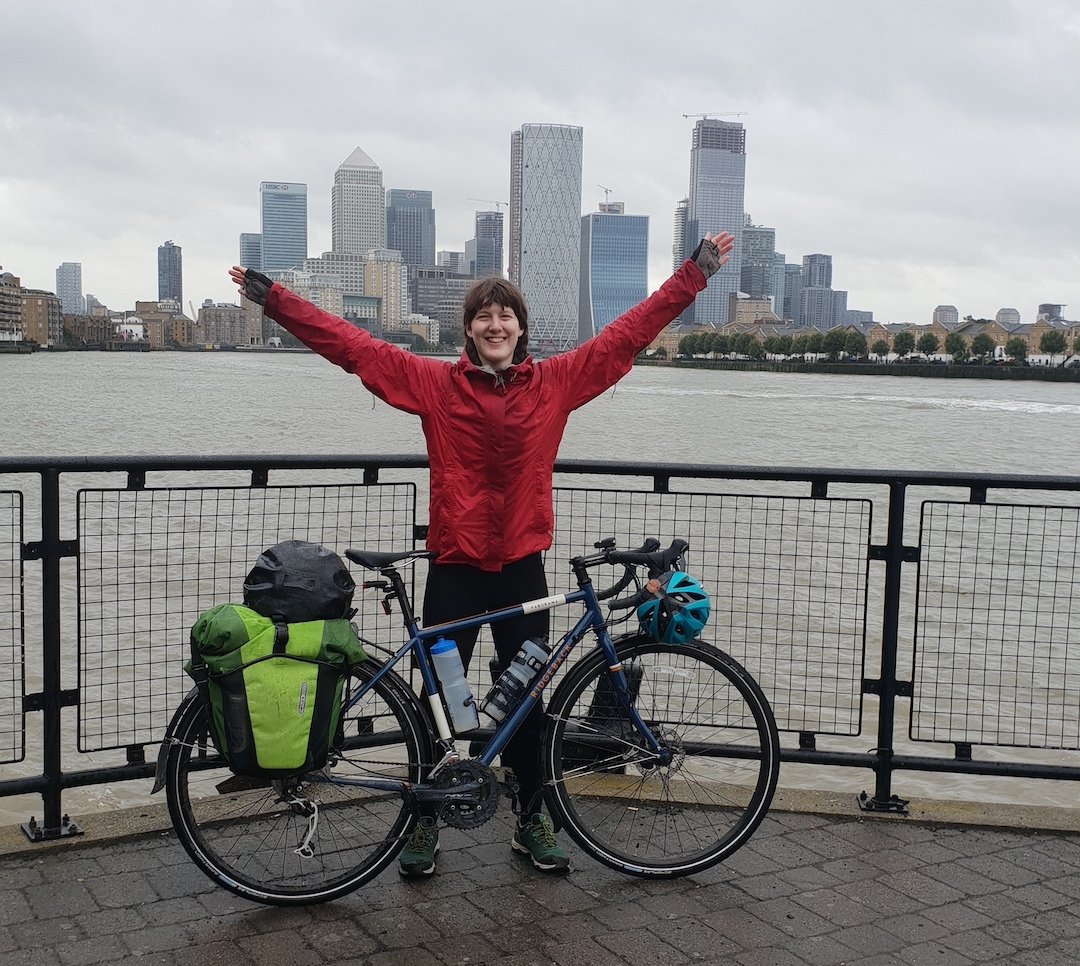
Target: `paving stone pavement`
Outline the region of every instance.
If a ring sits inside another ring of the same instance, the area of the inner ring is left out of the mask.
[[[0,964],[7,966],[102,963],[297,966],[312,964],[481,964],[730,964],[734,966],[953,966],[990,962],[1015,966],[1074,966],[1080,962],[1080,836],[1068,833],[937,826],[897,819],[772,812],[748,846],[707,873],[670,882],[626,878],[573,850],[574,872],[565,879],[544,877],[508,850],[509,819],[501,815],[474,833],[445,830],[438,874],[420,882],[403,882],[392,868],[360,891],[330,904],[297,909],[263,908],[217,888],[192,865],[170,832],[103,844],[58,845],[0,859]]]

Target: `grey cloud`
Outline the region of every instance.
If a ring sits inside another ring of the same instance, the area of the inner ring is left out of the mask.
[[[51,287],[56,263],[82,260],[86,288],[119,307],[156,294],[155,247],[169,237],[185,248],[185,291],[194,300],[232,297],[223,269],[235,259],[237,233],[258,228],[257,183],[277,178],[308,182],[311,251],[329,248],[329,197],[334,169],[358,143],[383,167],[386,187],[426,187],[435,193],[440,247],[460,247],[471,233],[472,197],[507,199],[510,131],[528,121],[560,121],[584,126],[583,208],[591,209],[607,184],[635,211],[651,215],[651,284],[659,284],[669,267],[672,211],[687,187],[691,112],[748,111],[747,208],[759,222],[776,226],[778,247],[794,261],[810,250],[833,253],[835,283],[851,291],[850,305],[874,309],[880,318],[924,318],[942,300],[979,314],[1013,303],[1028,317],[1042,299],[1078,303],[1074,226],[1080,204],[1079,135],[1072,120],[1080,91],[1080,17],[1072,3],[949,2],[766,2],[716,7],[630,2],[477,3],[391,5],[193,2],[174,9],[133,2],[78,4],[17,0],[4,8],[24,39],[0,63],[0,116],[0,262],[36,285]]]

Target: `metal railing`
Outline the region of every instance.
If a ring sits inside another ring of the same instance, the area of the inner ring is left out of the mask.
[[[713,597],[707,637],[745,664],[766,689],[785,739],[784,762],[871,769],[876,783],[859,798],[867,810],[904,811],[905,802],[892,792],[897,770],[1080,780],[1080,608],[1080,478],[562,461],[556,465],[555,542],[545,558],[553,591],[570,589],[569,558],[605,535],[628,547],[648,536],[689,539],[692,569]],[[51,838],[79,831],[63,812],[62,792],[73,787],[149,778],[148,748],[160,742],[172,712],[190,685],[182,670],[189,628],[203,609],[239,596],[240,583],[261,549],[285,538],[310,539],[334,548],[401,549],[421,544],[426,533],[416,508],[426,502],[426,459],[422,456],[0,459],[0,763],[26,763],[31,774],[0,779],[0,795],[41,794],[45,819],[25,826],[31,838]],[[402,631],[371,598],[357,599],[362,636],[381,643],[398,642]],[[476,689],[487,675],[484,640],[470,673]],[[871,751],[851,748],[868,727],[875,732]],[[413,575],[413,590],[423,582],[423,563]]]

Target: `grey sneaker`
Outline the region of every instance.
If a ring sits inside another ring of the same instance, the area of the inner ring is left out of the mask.
[[[421,816],[399,857],[399,873],[406,877],[420,877],[432,874],[436,867],[436,856],[439,850],[439,839],[435,818],[428,816]]]

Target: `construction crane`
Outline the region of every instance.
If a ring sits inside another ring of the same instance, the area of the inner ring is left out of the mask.
[[[737,116],[748,116],[748,112],[711,112],[707,113],[687,114],[681,115],[685,118],[701,118],[706,119],[713,118]]]
[[[597,187],[604,191],[605,195],[605,204],[609,203],[610,199],[610,195],[614,189],[608,187],[603,185],[598,184]]]
[[[509,207],[509,202],[475,198],[471,197],[467,197],[466,200],[470,200],[475,202],[479,202],[496,206],[498,211],[503,207]]]

